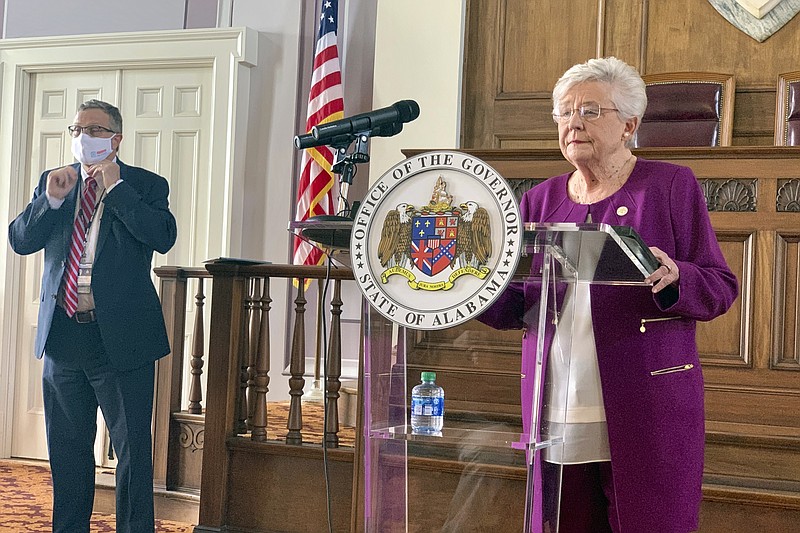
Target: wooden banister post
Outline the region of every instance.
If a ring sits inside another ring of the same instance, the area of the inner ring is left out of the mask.
[[[186,312],[186,289],[187,281],[180,267],[161,267],[154,270],[159,278],[159,293],[171,351],[169,355],[158,360],[156,364],[156,371],[153,414],[154,418],[153,440],[154,448],[153,462],[154,485],[167,488],[171,485],[168,472],[170,466],[169,455],[169,442],[171,414],[181,409],[182,355],[184,348],[184,339]]]
[[[204,279],[198,278],[198,283],[197,292],[195,296],[195,315],[191,359],[191,378],[188,411],[193,414],[201,414],[203,397],[201,377],[204,364],[203,358],[205,351],[204,316]]]
[[[267,398],[269,381],[270,359],[270,327],[269,314],[272,301],[269,294],[270,278],[266,276],[260,303],[260,316],[256,362],[254,422],[251,437],[255,441],[264,441],[267,437]]]
[[[238,396],[239,392],[243,314],[246,291],[246,277],[239,272],[240,267],[220,262],[211,262],[205,267],[213,276],[212,301],[216,312],[212,313],[208,363],[204,450],[201,483],[201,500],[198,526],[220,528],[226,523],[228,492],[227,483],[230,459],[226,445],[227,438],[234,435],[238,416]]]
[[[246,374],[247,378],[246,385],[247,411],[247,429],[252,432],[255,407],[255,398],[256,394],[255,390],[256,366],[257,354],[259,347],[261,294],[261,278],[255,278],[251,280],[252,291],[248,297],[248,330],[247,335],[248,339],[247,362]]]
[[[329,349],[326,365],[326,402],[325,406],[326,412],[326,425],[324,429],[324,440],[325,446],[337,448],[339,441],[338,436],[339,425],[338,420],[338,399],[340,395],[339,391],[341,387],[340,377],[341,373],[341,359],[342,355],[341,326],[342,303],[341,294],[341,280],[337,279],[334,283],[334,293],[331,302],[331,325]]]
[[[287,427],[286,444],[302,444],[302,406],[301,397],[303,393],[305,366],[305,324],[304,319],[306,299],[305,294],[305,278],[299,278],[298,283],[297,296],[295,300],[295,322],[291,349],[290,364],[290,377],[289,382],[290,406]]]

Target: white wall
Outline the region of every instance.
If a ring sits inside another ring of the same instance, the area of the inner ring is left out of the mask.
[[[373,98],[374,107],[381,108],[403,99],[415,99],[420,107],[420,118],[405,125],[401,133],[392,138],[371,140],[371,182],[375,181],[387,170],[404,158],[400,150],[406,148],[424,148],[437,149],[459,147],[461,103],[461,75],[463,51],[463,30],[466,6],[465,0],[407,0],[400,2],[393,0],[379,0],[376,28],[375,63]]]
[[[274,66],[268,79],[259,79],[254,87],[254,99],[261,102],[259,109],[253,111],[255,127],[248,139],[248,177],[252,179],[244,207],[253,223],[249,228],[263,228],[267,231],[252,231],[242,236],[243,248],[248,256],[279,262],[289,262],[291,255],[291,241],[289,233],[276,231],[285,229],[294,215],[295,187],[299,170],[299,154],[293,147],[294,134],[303,133],[306,120],[306,108],[311,75],[315,36],[318,28],[318,2],[290,0],[236,0],[233,4],[233,26],[250,26],[262,33],[262,47],[260,57],[270,57]],[[342,65],[346,116],[371,109],[374,47],[374,32],[364,30],[374,28],[375,12],[374,0],[340,0],[340,52]],[[358,188],[355,184],[352,191],[357,194]],[[366,191],[366,182],[361,191]]]
[[[293,220],[300,155],[292,145],[295,134],[304,132],[315,41],[318,26],[319,2],[290,0],[236,0],[232,5],[232,21],[234,26],[248,25],[262,33],[259,57],[269,57],[274,64],[273,69],[261,70],[263,75],[254,79],[252,99],[261,103],[253,113],[252,127],[247,143],[246,173],[248,182],[243,208],[246,215],[246,230],[242,237],[243,256],[283,263],[291,261],[292,236],[287,229],[289,221]],[[374,32],[365,30],[374,27],[375,11],[374,0],[340,0],[339,33],[346,115],[369,110],[371,106],[374,47]],[[292,323],[282,318],[280,312],[291,313],[292,299],[289,286],[281,287],[276,284],[272,290],[274,316],[272,322],[285,324],[284,336],[273,336],[271,369],[282,369],[286,366]],[[343,345],[357,343],[359,307],[343,310]],[[314,347],[315,317],[306,315],[306,347]],[[349,197],[357,199],[367,190],[366,170],[361,183],[354,184]],[[270,398],[279,400],[288,390],[284,390],[285,384],[273,379]],[[312,302],[316,300],[316,285],[311,285],[307,298]],[[313,366],[307,365],[306,372],[313,373]]]
[[[297,84],[300,74],[299,41],[303,19],[302,3],[295,0],[238,0],[234,3],[233,26],[249,26],[261,33],[259,57],[267,59],[271,66],[259,70],[259,75],[253,81],[251,97],[257,106],[251,112],[251,128],[246,141],[246,171],[247,189],[244,199],[243,211],[246,215],[246,230],[242,236],[242,255],[252,258],[269,260],[275,262],[286,262],[290,235],[286,229],[291,215],[293,178],[295,173],[293,141],[298,93]]]
[[[125,1],[103,0],[5,0],[4,37],[8,38],[133,31],[164,30],[184,27],[185,0],[145,0]]]

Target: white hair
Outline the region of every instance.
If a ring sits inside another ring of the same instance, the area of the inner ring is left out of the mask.
[[[590,59],[585,63],[575,65],[566,71],[556,83],[553,92],[553,105],[555,111],[564,94],[575,85],[585,82],[600,82],[607,83],[610,87],[610,97],[620,116],[624,121],[636,117],[641,124],[641,119],[647,106],[647,97],[643,80],[637,71],[626,63],[614,57]]]

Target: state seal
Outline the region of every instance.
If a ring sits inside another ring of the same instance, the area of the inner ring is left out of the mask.
[[[434,151],[413,156],[392,167],[369,190],[354,219],[350,247],[351,261],[355,279],[364,296],[377,311],[387,318],[401,325],[417,329],[430,330],[455,326],[480,314],[500,295],[512,278],[519,259],[523,234],[518,204],[510,186],[490,165],[473,156],[457,151]]]

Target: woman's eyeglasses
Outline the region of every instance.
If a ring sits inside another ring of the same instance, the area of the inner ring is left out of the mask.
[[[588,121],[592,121],[598,119],[604,111],[619,111],[615,108],[604,108],[597,104],[585,104],[576,109],[564,109],[552,113],[553,119],[556,123],[565,123],[569,121],[576,112],[580,116],[581,120]]]

